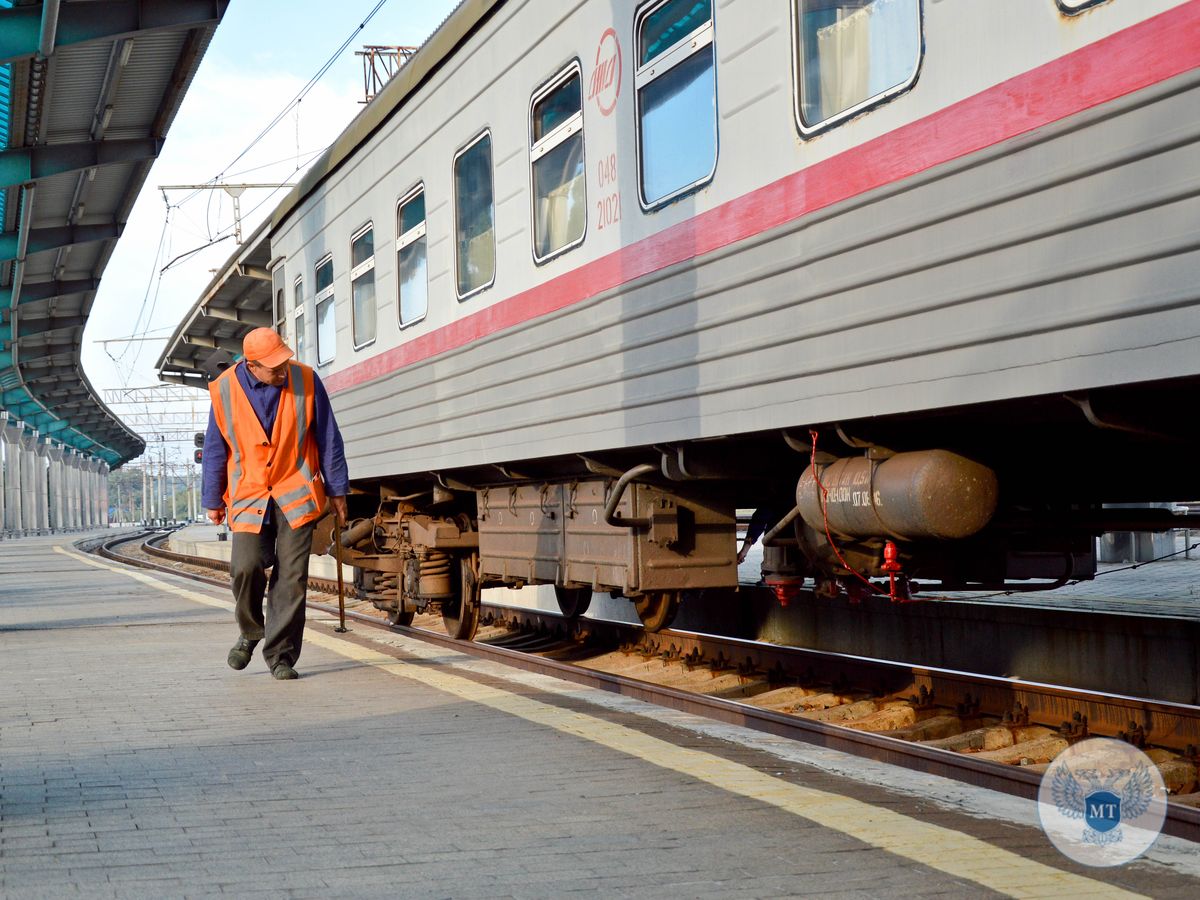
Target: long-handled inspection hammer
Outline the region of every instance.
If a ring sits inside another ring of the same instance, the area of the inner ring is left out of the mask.
[[[339,525],[336,512],[334,512],[334,544],[337,569],[337,575],[339,610],[339,624],[335,631],[339,633],[348,632],[345,624],[344,589],[342,555],[342,530]]]

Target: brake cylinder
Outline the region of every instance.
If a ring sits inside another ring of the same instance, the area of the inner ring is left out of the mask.
[[[811,465],[798,481],[796,496],[802,519],[812,528],[823,533],[827,522],[830,530],[846,538],[889,537],[900,540],[939,539],[962,539],[977,533],[991,520],[997,506],[998,486],[996,475],[990,468],[944,449],[900,453],[879,461],[861,457],[841,459],[818,468],[820,485],[824,490],[824,502]]]

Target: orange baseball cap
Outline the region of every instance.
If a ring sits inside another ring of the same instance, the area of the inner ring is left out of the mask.
[[[243,355],[246,360],[255,362],[264,367],[273,368],[280,366],[294,355],[292,351],[275,331],[268,327],[259,327],[248,333],[243,340]]]

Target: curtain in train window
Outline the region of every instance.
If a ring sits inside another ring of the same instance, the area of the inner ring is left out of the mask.
[[[798,70],[800,74],[800,117],[803,128],[811,129],[839,118],[872,100],[910,84],[916,74],[921,54],[920,0],[800,0],[797,20]]]
[[[396,243],[399,292],[399,320],[402,327],[420,320],[425,317],[428,307],[428,284],[425,200],[423,187],[419,187],[400,201],[397,214],[397,232],[399,236]]]
[[[711,0],[669,0],[647,8],[637,19],[637,63],[635,78],[638,114],[641,200],[647,208],[668,200],[710,179],[716,167],[717,149],[716,83]]]
[[[315,279],[316,297],[316,349],[318,366],[327,363],[335,357],[336,345],[335,303],[333,281],[333,262],[330,256],[317,266]]]
[[[376,311],[373,236],[373,227],[369,224],[351,237],[352,328],[354,347],[357,350],[373,342],[376,336]]]
[[[305,324],[305,313],[303,299],[302,278],[295,278],[293,289],[293,300],[295,343],[294,348],[296,360],[308,365]]]
[[[532,107],[530,156],[532,169],[534,238],[534,257],[539,263],[562,251],[580,243],[584,234],[586,221],[581,76],[577,64],[534,98]]]
[[[494,211],[492,169],[492,155],[490,134],[485,132],[473,143],[458,154],[454,162],[454,178],[456,233],[456,268],[458,297],[462,299],[490,285],[494,280],[496,268],[494,229]]]

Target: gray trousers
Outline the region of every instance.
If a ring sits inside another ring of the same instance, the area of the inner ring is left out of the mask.
[[[232,538],[231,569],[236,621],[241,634],[249,639],[264,641],[263,656],[270,668],[283,661],[294,666],[300,656],[305,617],[305,604],[312,535],[315,522],[292,528],[272,499],[269,521],[259,533],[234,532]],[[265,622],[263,604],[264,592],[267,600]],[[266,568],[273,568],[268,581]]]

